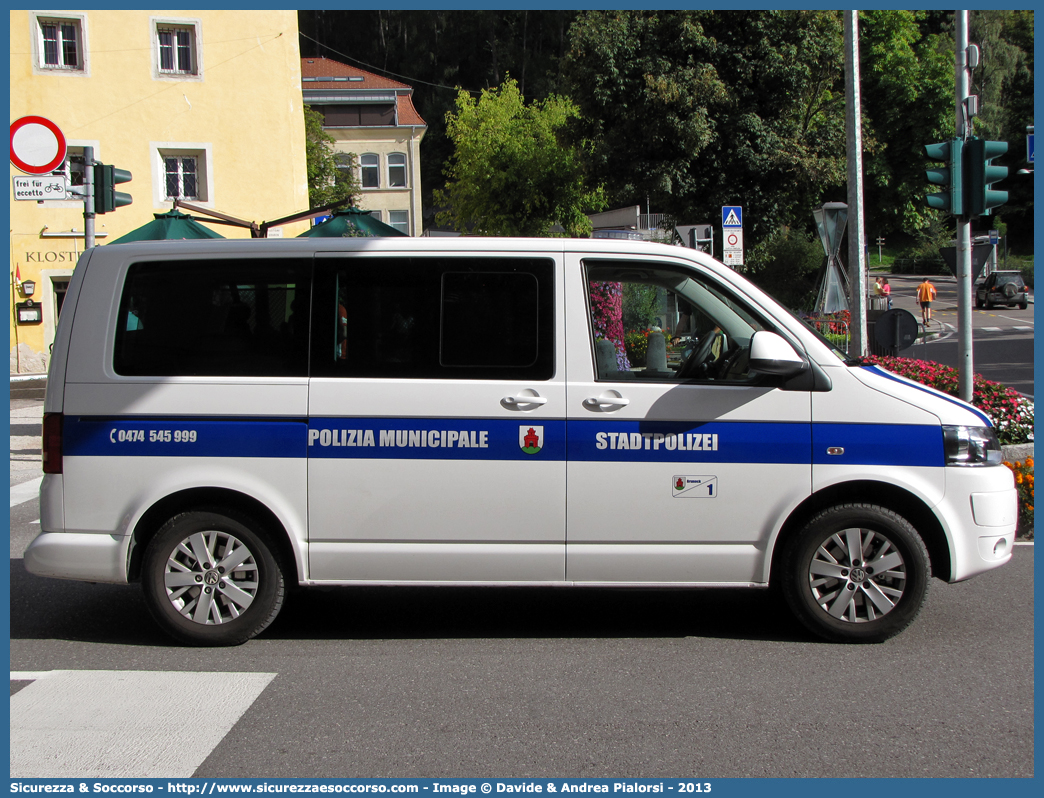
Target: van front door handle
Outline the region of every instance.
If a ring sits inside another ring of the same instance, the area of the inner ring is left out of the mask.
[[[592,397],[585,399],[583,403],[588,409],[595,410],[603,410],[626,406],[629,404],[629,400],[615,391],[609,390],[597,397]]]

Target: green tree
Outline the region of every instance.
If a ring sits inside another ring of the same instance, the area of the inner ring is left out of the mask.
[[[323,129],[323,115],[306,105],[304,109],[305,119],[307,174],[310,207],[317,207],[348,199],[355,201],[360,195],[360,185],[355,171],[356,163],[355,154],[335,151],[335,139]]]
[[[980,114],[975,121],[975,133],[982,138],[1009,142],[1009,151],[999,162],[1009,167],[1009,176],[1000,187],[1009,192],[1009,201],[996,211],[1008,223],[1011,245],[1024,251],[1033,251],[1033,176],[1018,174],[1018,170],[1026,166],[1026,126],[1033,124],[1033,58],[1034,44],[1032,11],[991,10],[972,12],[970,38],[981,47],[982,65],[974,71],[971,91],[980,95]],[[989,227],[998,226],[998,218],[994,217]]]
[[[458,86],[477,94],[483,88],[497,87],[508,73],[518,80],[521,93],[532,101],[560,92],[560,65],[568,45],[568,27],[577,12],[569,10],[437,10],[377,9],[344,11],[338,10],[299,11],[302,56],[322,55],[411,85],[414,104],[427,124],[420,163],[425,225],[432,223],[434,213],[433,192],[444,187],[443,165],[453,154],[453,144],[446,135],[445,114],[454,109]]]
[[[864,128],[864,193],[867,209],[867,229],[880,233],[895,231],[913,233],[927,229],[937,214],[925,206],[923,199],[930,189],[924,176],[927,163],[923,145],[954,137],[954,44],[952,27],[939,27],[940,19],[921,11],[881,10],[860,12],[861,93]],[[952,13],[943,19],[952,22]]]
[[[444,171],[447,178],[445,190],[435,192],[435,202],[447,208],[437,215],[438,222],[485,235],[547,236],[555,224],[561,225],[568,235],[576,236],[591,232],[591,224],[585,213],[604,208],[603,190],[589,185],[581,156],[581,146],[567,146],[560,134],[578,114],[573,102],[555,95],[527,106],[516,82],[509,78],[498,89],[484,90],[477,101],[463,89],[457,95],[456,110],[447,114],[447,134],[454,144],[454,152]]]
[[[758,242],[746,253],[744,275],[784,305],[796,311],[811,311],[815,302],[818,280],[826,259],[823,248],[818,239],[799,230],[780,228],[764,239]]]
[[[613,205],[646,204],[684,224],[715,219],[722,205],[743,204],[753,237],[765,236],[782,224],[812,225],[811,209],[822,204],[824,193],[844,182],[843,58],[840,14],[831,11],[721,12],[701,11],[590,11],[579,14],[571,29],[571,49],[564,68],[568,89],[583,114],[583,134],[596,143],[592,158],[599,173],[606,176]]]

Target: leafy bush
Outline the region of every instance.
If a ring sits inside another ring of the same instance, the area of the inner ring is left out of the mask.
[[[1019,508],[1018,529],[1021,536],[1033,538],[1034,506],[1034,476],[1033,471],[1034,465],[1032,457],[1013,463],[1005,461],[1004,465],[1011,469],[1014,475],[1019,498]]]
[[[646,364],[646,360],[648,348],[648,339],[651,334],[659,334],[664,336],[668,344],[670,343],[670,334],[665,331],[641,330],[632,330],[624,334],[624,341],[628,359],[634,365],[642,366]]]
[[[815,302],[818,277],[825,260],[823,248],[818,239],[789,228],[780,228],[768,239],[753,246],[747,254],[744,275],[786,307],[798,310],[811,310]]]
[[[647,336],[641,332],[633,330],[625,333],[624,340],[628,358],[633,365],[640,366],[645,365],[648,345]]]
[[[1013,389],[986,379],[977,374],[973,377],[973,394],[971,403],[989,417],[995,428],[1001,443],[1007,445],[1033,441],[1034,413],[1034,404]],[[957,369],[930,361],[893,357],[868,356],[862,359],[864,365],[876,364],[894,373],[959,398],[959,374]]]

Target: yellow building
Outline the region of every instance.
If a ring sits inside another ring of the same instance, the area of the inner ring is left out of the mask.
[[[10,120],[39,115],[55,123],[68,143],[68,157],[57,171],[74,186],[83,184],[84,147],[93,147],[95,161],[131,171],[132,180],[115,188],[133,196],[132,204],[95,217],[96,244],[103,245],[171,210],[174,198],[257,223],[308,209],[306,156],[297,14],[293,11],[17,11],[10,11]],[[15,179],[28,177],[12,164],[10,192],[11,372],[43,373],[65,289],[84,244],[84,202],[76,199],[48,200],[16,199]],[[22,282],[36,283],[32,299],[42,311],[40,323],[19,323],[16,305],[27,301]],[[247,229],[223,225],[210,228],[226,237],[249,237]],[[290,237],[307,229],[307,221],[268,233]]]
[[[420,143],[427,129],[426,124],[414,107],[412,100],[413,89],[407,85],[325,57],[302,58],[301,69],[304,102],[323,115],[325,131],[335,139],[335,151],[356,154],[356,175],[361,188],[360,208],[370,211],[372,216],[408,235],[419,236],[423,228],[421,200]]]

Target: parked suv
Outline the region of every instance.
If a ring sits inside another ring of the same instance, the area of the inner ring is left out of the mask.
[[[992,308],[994,304],[1000,304],[1012,307],[1016,305],[1023,309],[1028,308],[1028,291],[1021,273],[1017,271],[996,271],[989,275],[984,282],[977,287],[976,294],[976,308]]]

